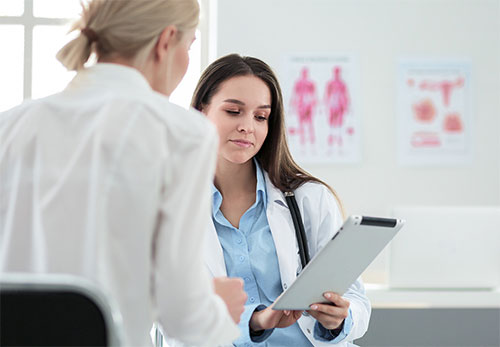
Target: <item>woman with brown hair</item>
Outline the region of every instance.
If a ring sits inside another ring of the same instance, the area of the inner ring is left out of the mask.
[[[221,58],[211,64],[202,74],[192,100],[192,106],[206,115],[217,127],[219,134],[219,150],[213,190],[212,225],[208,235],[206,262],[213,276],[243,277],[248,298],[240,324],[241,336],[236,345],[264,342],[269,346],[350,345],[349,341],[361,337],[367,329],[371,308],[360,279],[342,296],[332,292],[325,293],[325,300],[332,304],[313,304],[308,312],[294,311],[274,311],[269,306],[294,280],[301,268],[292,218],[285,199],[285,192],[294,192],[304,224],[307,241],[306,251],[313,257],[343,224],[342,207],[336,194],[328,185],[304,171],[292,159],[286,141],[282,95],[278,81],[269,66],[259,59],[232,54]]]

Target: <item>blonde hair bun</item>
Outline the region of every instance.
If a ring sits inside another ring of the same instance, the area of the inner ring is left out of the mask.
[[[133,60],[134,65],[138,66],[144,63],[160,34],[169,25],[175,25],[180,33],[196,27],[199,20],[199,6],[197,0],[145,0],[141,1],[135,0],[91,0],[87,3],[82,3],[82,12],[80,18],[71,25],[70,32],[79,30],[80,34],[64,46],[56,55],[57,59],[69,70],[77,70],[82,69],[92,53],[96,54],[97,58],[114,55]]]

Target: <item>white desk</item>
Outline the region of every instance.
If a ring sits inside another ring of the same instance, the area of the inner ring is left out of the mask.
[[[500,308],[500,288],[493,290],[467,290],[463,289],[449,290],[412,290],[392,289],[385,285],[371,284],[365,284],[366,292],[374,308]]]
[[[376,346],[393,347],[412,346],[443,347],[500,346],[500,290],[405,290],[391,289],[386,286],[365,284],[367,295],[371,301],[373,310],[368,331],[363,338],[355,341],[360,346]]]

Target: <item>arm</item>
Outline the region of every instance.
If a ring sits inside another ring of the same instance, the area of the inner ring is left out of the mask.
[[[217,138],[213,127],[207,123],[201,138],[193,139],[180,150],[178,143],[169,143],[177,151],[172,151],[167,168],[165,190],[160,207],[161,211],[156,246],[154,285],[159,321],[167,335],[189,344],[202,345],[228,344],[238,336],[238,330],[221,298],[214,293],[212,281],[203,262],[203,235],[210,220],[210,184],[214,174]],[[172,134],[172,142],[179,139],[178,135]]]
[[[217,277],[213,279],[215,292],[217,295],[223,299],[234,322],[239,324],[240,320],[240,317],[244,311],[244,305],[248,297],[243,288],[244,284],[243,280],[240,278]]]
[[[322,304],[317,304],[315,309],[308,311],[317,321],[315,326],[314,333],[315,338],[324,342],[338,343],[346,339],[351,341],[362,337],[367,330],[371,311],[371,306],[369,301],[365,294],[364,286],[359,278],[343,296],[330,292],[330,297],[325,296],[326,300],[330,301],[334,306]]]
[[[270,329],[258,331],[253,331],[250,326],[250,322],[253,314],[266,308],[265,305],[259,304],[252,304],[250,305],[245,305],[245,309],[241,317],[241,321],[239,322],[239,326],[241,335],[234,343],[237,345],[251,344],[257,342],[262,342],[266,340],[272,333],[274,329]]]
[[[336,294],[332,293],[332,297],[326,299],[333,302],[341,307],[345,307],[341,302],[343,301],[348,303],[348,307],[347,316],[345,310],[339,309],[326,305],[317,305],[320,306],[325,306],[318,309],[318,320],[315,326],[315,338],[321,341],[328,341],[332,343],[338,343],[346,339],[350,341],[361,338],[367,332],[371,311],[371,306],[369,300],[366,296],[364,287],[360,278],[348,289],[348,291],[341,297]],[[338,321],[341,317],[345,317],[340,325],[336,329],[331,329]],[[328,325],[333,322],[333,325]]]
[[[239,324],[241,334],[239,339],[235,341],[235,344],[240,345],[247,343],[259,343],[264,341],[271,335],[275,328],[285,328],[295,323],[302,316],[302,311],[289,311],[273,310],[271,306],[267,307],[261,304],[254,304],[250,305],[246,305]]]

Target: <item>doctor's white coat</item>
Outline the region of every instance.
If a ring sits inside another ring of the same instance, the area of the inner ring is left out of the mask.
[[[342,225],[343,219],[334,196],[324,185],[316,183],[306,183],[295,191],[296,200],[302,217],[307,238],[311,258],[327,243]],[[273,186],[266,172],[265,175],[268,200],[266,213],[276,249],[279,264],[281,280],[283,289],[288,288],[300,272],[301,266],[293,222],[283,194],[280,190]],[[362,337],[367,330],[371,311],[371,304],[366,296],[362,282],[358,279],[343,296],[350,301],[350,307],[354,324],[348,336],[335,346],[353,346],[351,341]],[[213,223],[207,235],[205,260],[211,272],[214,277],[227,275],[222,249]],[[315,340],[313,335],[315,318],[304,314],[297,322],[306,336],[314,346],[332,346],[332,344]],[[340,268],[344,264],[334,264]]]

